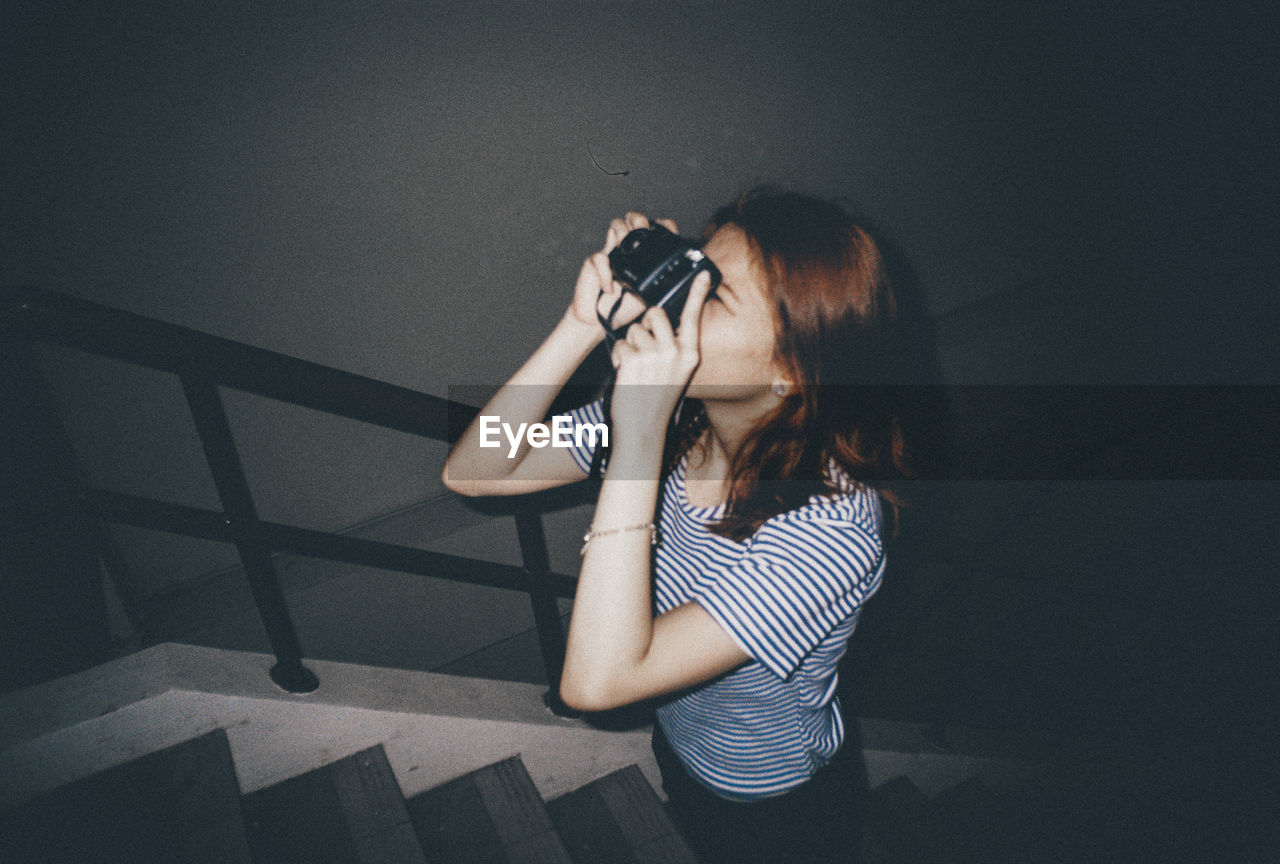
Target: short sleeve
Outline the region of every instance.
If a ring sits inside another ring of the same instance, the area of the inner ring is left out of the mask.
[[[853,615],[879,586],[885,565],[879,535],[853,519],[809,515],[803,509],[772,518],[757,531],[742,558],[713,580],[709,580],[694,597],[746,652],[782,679],[789,678],[809,653],[836,627]]]
[[[592,402],[571,410],[564,416],[568,417],[573,431],[571,435],[572,441],[569,452],[575,463],[580,467],[584,474],[589,474],[595,450],[601,438],[600,430],[605,424],[603,412],[603,399],[598,399]]]

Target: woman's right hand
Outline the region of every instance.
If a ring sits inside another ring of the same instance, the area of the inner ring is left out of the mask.
[[[612,308],[622,294],[624,286],[613,279],[608,255],[631,230],[650,227],[650,220],[641,213],[629,212],[624,218],[612,220],[609,226],[604,247],[584,261],[577,280],[573,300],[567,315],[577,323],[600,327],[598,315],[607,319]],[[626,297],[613,317],[612,324],[615,328],[621,327],[639,317],[646,309],[645,304],[634,293]],[[673,232],[678,233],[676,223],[668,219],[654,220]]]

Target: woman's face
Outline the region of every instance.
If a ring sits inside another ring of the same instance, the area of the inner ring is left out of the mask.
[[[720,227],[702,249],[717,266],[723,278],[715,294],[705,302],[701,313],[699,345],[700,362],[691,379],[687,395],[702,400],[741,401],[755,398],[767,392],[780,376],[775,359],[776,335],[774,314],[766,293],[764,277],[753,256],[745,234],[739,227],[731,223]]]

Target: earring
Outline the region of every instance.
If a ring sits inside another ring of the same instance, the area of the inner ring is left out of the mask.
[[[787,388],[785,384],[781,382],[776,382],[772,388],[774,393],[780,397],[785,397]]]

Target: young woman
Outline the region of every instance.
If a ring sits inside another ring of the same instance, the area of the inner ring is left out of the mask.
[[[845,732],[835,693],[836,667],[865,602],[878,588],[884,569],[882,499],[897,511],[893,487],[905,467],[902,438],[888,388],[876,387],[892,359],[895,303],[875,242],[842,209],[832,203],[792,193],[760,191],[718,211],[707,229],[703,248],[724,278],[712,296],[705,273],[697,279],[674,332],[664,312],[627,297],[615,321],[641,315],[611,351],[616,380],[611,403],[611,440],[594,518],[586,537],[560,692],[566,704],[592,712],[660,696],[653,744],[671,805],[695,849],[708,861],[852,861],[858,837],[856,753],[838,758]],[[629,230],[650,224],[633,212],[609,225],[606,246],[583,263],[571,306],[548,338],[481,412],[512,424],[540,422],[570,375],[604,336],[596,311],[607,314],[622,290],[612,279],[607,254]],[[468,496],[517,494],[584,479],[594,455],[588,438],[575,448],[481,448],[478,423],[458,443],[444,468],[445,485]],[[570,413],[576,425],[603,419],[598,401]]]

